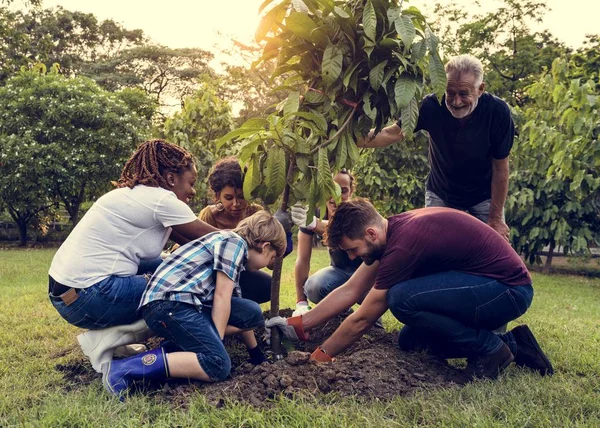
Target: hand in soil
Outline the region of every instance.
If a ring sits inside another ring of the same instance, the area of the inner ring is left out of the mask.
[[[304,330],[302,324],[302,317],[298,316],[287,318],[277,316],[265,321],[265,327],[268,329],[279,328],[286,339],[296,342],[301,340],[304,341],[308,340],[309,336]]]

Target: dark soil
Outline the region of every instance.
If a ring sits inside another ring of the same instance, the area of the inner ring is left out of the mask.
[[[255,366],[247,362],[248,354],[242,343],[235,338],[227,338],[225,343],[232,360],[232,376],[224,382],[209,384],[200,382],[171,380],[163,386],[146,392],[155,395],[159,401],[167,401],[178,407],[187,405],[191,394],[199,392],[205,395],[208,401],[219,408],[229,402],[242,402],[258,407],[270,406],[274,401],[268,399],[280,396],[310,398],[323,394],[330,394],[334,397],[352,397],[359,400],[386,400],[411,393],[418,389],[429,389],[454,385],[447,379],[456,371],[444,361],[422,354],[405,353],[399,350],[397,344],[397,333],[386,333],[383,329],[373,328],[351,347],[337,357],[333,363],[317,363],[309,362],[310,353],[335,331],[345,316],[338,316],[317,330],[311,331],[310,341],[296,344],[285,343],[288,351],[284,359],[274,361],[268,345],[262,344],[270,361]],[[82,359],[66,365],[59,364],[55,367],[64,374],[68,390],[88,385],[102,376],[93,371],[90,364],[77,349]],[[152,339],[146,344],[151,348],[157,346],[158,340]],[[291,316],[291,310],[283,310],[282,316]],[[256,334],[262,336],[263,331]]]

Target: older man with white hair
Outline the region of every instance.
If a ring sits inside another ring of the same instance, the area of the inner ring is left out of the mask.
[[[508,240],[509,229],[504,220],[504,205],[508,190],[509,163],[508,158],[514,139],[514,126],[508,105],[498,97],[485,92],[484,73],[481,61],[470,55],[458,55],[446,63],[447,87],[440,103],[435,94],[425,97],[421,105],[416,130],[426,130],[429,135],[429,161],[431,169],[427,181],[425,207],[448,207],[466,211],[486,223]],[[398,122],[383,129],[376,136],[373,131],[357,145],[364,147],[383,147],[404,139],[400,119]]]

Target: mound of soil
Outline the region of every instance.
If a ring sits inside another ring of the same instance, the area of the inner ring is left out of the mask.
[[[269,360],[261,365],[255,366],[247,362],[248,356],[244,345],[235,338],[227,338],[225,343],[232,360],[232,373],[230,378],[223,382],[211,384],[192,381],[173,380],[150,392],[161,401],[166,401],[178,407],[186,405],[192,393],[199,391],[214,405],[219,407],[230,401],[247,403],[257,407],[265,407],[273,403],[270,399],[279,395],[309,398],[324,394],[333,394],[337,397],[351,396],[361,400],[386,400],[401,395],[406,395],[420,388],[428,389],[452,385],[448,378],[456,371],[444,361],[422,354],[405,353],[399,350],[397,344],[397,333],[386,333],[383,329],[373,328],[347,350],[339,355],[333,363],[315,363],[309,361],[310,353],[336,330],[345,317],[342,315],[334,318],[317,330],[311,331],[310,341],[295,344],[285,343],[288,352],[284,359],[275,361],[266,344],[261,344]],[[68,382],[67,390],[85,386],[102,376],[93,371],[88,361],[83,358],[71,364],[56,366]],[[159,340],[153,339],[146,344],[151,348],[156,347]],[[291,310],[282,310],[282,316],[291,316]],[[260,338],[265,330],[256,332]]]

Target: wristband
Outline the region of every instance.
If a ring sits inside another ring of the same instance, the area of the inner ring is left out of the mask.
[[[302,323],[302,317],[300,314],[299,316],[291,317],[287,319],[287,321],[288,325],[293,327],[296,334],[299,340],[306,341],[307,341],[309,337],[308,335],[304,330]]]
[[[311,360],[322,363],[325,362],[332,362],[336,359],[328,355],[324,349],[320,346],[315,349],[315,350],[311,355],[310,360]]]
[[[316,216],[313,216],[313,219],[310,224],[308,224],[305,228],[312,231],[313,230],[317,227],[319,220]]]

